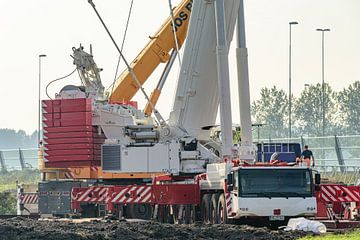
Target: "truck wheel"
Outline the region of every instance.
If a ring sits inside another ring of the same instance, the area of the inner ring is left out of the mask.
[[[167,223],[168,216],[166,206],[164,205],[159,205],[158,207],[158,211],[157,218],[158,222],[163,223]]]
[[[169,210],[169,223],[172,224],[177,224],[179,223],[178,218],[178,206],[176,205],[170,205],[168,206]]]
[[[98,217],[97,213],[98,211],[98,207],[93,204],[89,204],[85,205],[82,205],[81,208],[82,208],[81,215],[82,218],[91,218]]]
[[[210,215],[212,214],[211,209],[211,194],[205,194],[202,199],[200,211],[201,211],[201,222],[202,220],[204,224],[208,224],[211,223],[212,216]]]
[[[217,215],[218,223],[220,224],[224,224],[228,223],[227,216],[227,211],[225,198],[224,194],[221,194],[219,198],[217,209]]]
[[[132,205],[128,205],[127,207],[129,211],[128,212],[130,216],[130,218],[137,219],[150,220],[152,213],[152,208],[150,204],[130,204]]]
[[[179,211],[179,223],[184,224],[191,224],[195,222],[195,214],[196,214],[195,210],[195,206],[193,205],[181,205]]]
[[[193,205],[186,205],[185,211],[186,213],[186,224],[191,224],[195,223],[196,215],[195,206]]]
[[[212,194],[211,198],[210,209],[209,209],[211,213],[208,215],[212,218],[210,218],[210,223],[213,224],[218,224],[219,222],[217,216],[217,210],[219,198],[220,194],[218,193],[214,193],[216,194]]]

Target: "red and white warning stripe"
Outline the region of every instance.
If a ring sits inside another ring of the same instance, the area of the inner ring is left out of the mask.
[[[19,196],[20,205],[21,204],[36,204],[38,203],[38,199],[39,199],[38,193],[24,193]]]
[[[231,205],[232,201],[231,194],[227,192],[226,191],[225,195],[227,214],[227,216],[231,216],[232,214],[232,207]]]
[[[359,192],[349,188],[347,186],[335,185],[322,185],[321,188],[321,192],[320,197],[323,201],[328,202],[359,202],[360,200]]]
[[[110,200],[113,203],[150,203],[152,200],[152,187],[150,186],[126,186],[128,187],[120,188],[114,188],[114,192]]]
[[[89,187],[84,191],[80,191],[73,195],[73,200],[79,202],[105,202],[108,196],[109,192],[109,188],[107,187]]]
[[[98,171],[99,169],[99,167],[93,166],[89,169],[91,169],[91,171]]]
[[[72,172],[68,172],[64,173],[65,178],[68,179],[74,179],[75,178],[75,174]]]

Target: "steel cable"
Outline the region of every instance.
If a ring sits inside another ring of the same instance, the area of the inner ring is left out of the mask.
[[[124,45],[126,39],[128,28],[130,22],[130,18],[132,13],[133,4],[134,0],[132,0],[131,3],[129,11],[126,25],[124,33],[121,47],[121,51],[123,51]],[[107,90],[108,90],[111,88],[113,89],[111,90],[113,93],[114,86],[117,79],[117,75],[121,59],[121,56],[119,56],[118,59],[116,70],[113,83],[111,84]]]
[[[170,13],[172,20],[172,25],[174,38],[176,50],[178,54],[179,65],[181,69],[182,61],[181,63],[181,58],[179,50],[179,46],[177,37],[176,32],[175,23],[175,19],[173,11],[172,4],[171,0],[168,0],[169,5]]]
[[[46,89],[45,90],[46,94],[49,99],[54,100],[49,96],[48,92],[48,88],[50,85],[51,84],[55,82],[66,78],[72,75],[77,69],[76,67],[72,72],[64,76],[51,81],[46,85]]]

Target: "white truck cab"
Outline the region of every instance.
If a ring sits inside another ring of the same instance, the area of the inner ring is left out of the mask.
[[[231,198],[231,214],[227,218],[239,219],[245,217],[264,217],[271,221],[283,221],[287,218],[292,217],[305,216],[303,217],[315,216],[317,209],[314,183],[311,169],[305,167],[283,166],[258,166],[242,166],[233,168],[228,175],[227,182],[227,188]]]

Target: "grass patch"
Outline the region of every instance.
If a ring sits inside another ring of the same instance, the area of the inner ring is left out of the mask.
[[[27,169],[28,170],[16,171],[4,172],[0,172],[0,214],[9,214],[11,215],[16,214],[16,182],[20,183],[29,184],[36,184],[40,179],[40,174],[39,170],[35,170]]]
[[[16,183],[11,183],[7,184],[1,184],[0,187],[0,192],[16,189]]]
[[[325,235],[319,236],[309,236],[299,239],[302,240],[359,240],[360,238],[360,230],[356,230],[354,231],[348,232],[343,234],[337,233],[330,233]]]
[[[15,189],[16,187],[16,182],[20,183],[31,184],[36,184],[40,179],[40,174],[39,170],[36,170],[27,169],[20,171],[18,170],[6,172],[0,172],[0,191],[2,191],[10,189]]]

